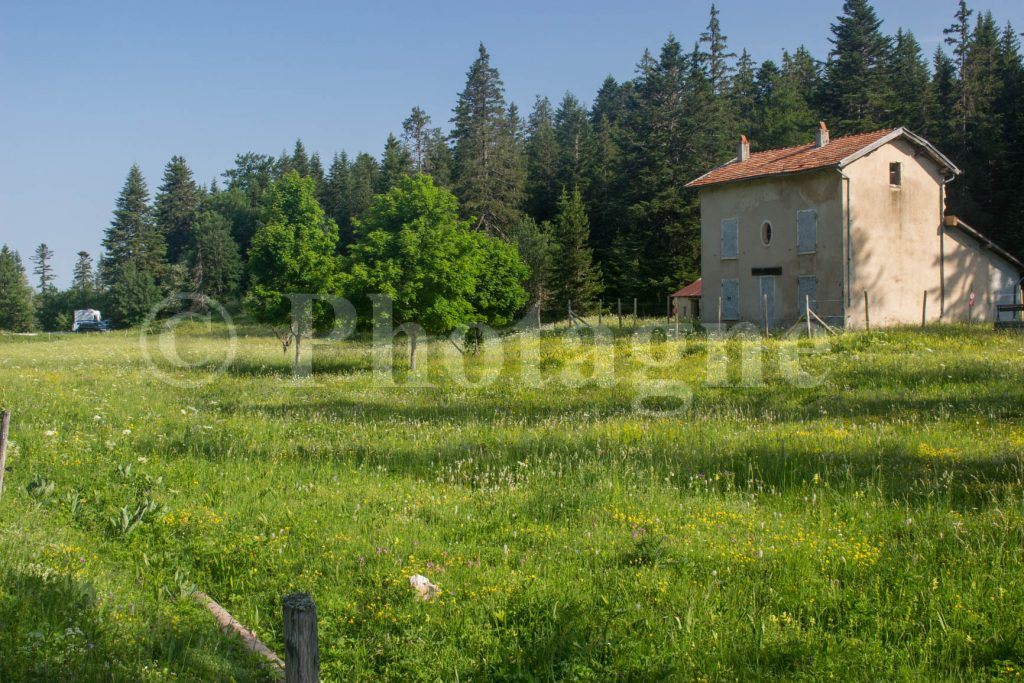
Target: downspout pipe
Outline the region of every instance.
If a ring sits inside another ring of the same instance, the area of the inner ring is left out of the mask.
[[[947,177],[944,176],[940,187],[939,226],[940,248],[940,319],[944,317],[945,301],[945,271],[944,266],[945,248],[945,228],[946,186],[958,176],[954,173]]]
[[[852,209],[851,178],[845,174],[840,167],[839,172],[842,179],[846,184],[846,252],[847,256],[846,271],[846,304],[848,308],[852,305],[852,278],[853,264],[852,241]]]

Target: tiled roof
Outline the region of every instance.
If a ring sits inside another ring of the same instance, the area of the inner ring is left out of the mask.
[[[701,296],[702,288],[702,279],[699,279],[694,282],[684,287],[673,294],[672,293],[672,298],[695,298]]]
[[[812,143],[791,147],[751,153],[745,161],[734,160],[709,172],[687,184],[687,187],[699,187],[722,183],[768,176],[788,174],[840,165],[841,161],[893,133],[899,129],[888,129],[836,138],[821,147],[817,147]]]

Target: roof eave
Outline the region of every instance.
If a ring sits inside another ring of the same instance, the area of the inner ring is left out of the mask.
[[[978,241],[981,246],[995,252],[1016,267],[1024,274],[1024,264],[1021,260],[976,229],[962,221],[959,217],[952,215],[947,215],[944,224],[945,228],[955,227],[960,229]]]
[[[841,169],[897,139],[905,137],[913,144],[924,150],[937,164],[956,176],[962,173],[961,169],[929,142],[906,128],[901,127],[894,130],[872,143],[865,146],[841,160],[836,166]]]

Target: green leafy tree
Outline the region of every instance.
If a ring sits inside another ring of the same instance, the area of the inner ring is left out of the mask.
[[[39,292],[44,293],[53,288],[53,283],[55,278],[50,260],[54,257],[54,253],[45,243],[41,243],[36,249],[33,255],[30,259],[34,265],[33,274],[38,277],[39,287]]]
[[[249,268],[250,288],[245,298],[245,307],[257,321],[272,326],[279,337],[285,350],[294,342],[296,364],[300,357],[301,339],[312,331],[321,332],[329,328],[333,321],[332,307],[324,301],[313,301],[310,320],[301,310],[296,315],[289,295],[327,295],[338,293],[339,268],[335,253],[338,231],[334,221],[326,217],[315,196],[315,180],[303,178],[295,171],[290,171],[269,187],[264,197],[262,225],[256,234],[249,252]]]
[[[456,192],[466,215],[475,217],[477,227],[501,236],[519,218],[525,179],[525,166],[517,136],[518,118],[505,104],[504,87],[497,70],[490,65],[490,56],[480,43],[479,55],[468,71],[465,89],[460,93],[454,111],[452,137],[454,141],[453,172]]]
[[[191,248],[194,237],[195,224],[203,194],[202,189],[195,183],[192,172],[182,156],[173,156],[164,169],[163,181],[154,200],[154,213],[156,228],[162,235],[166,243],[166,255],[169,263],[178,263]]]
[[[509,238],[517,247],[518,253],[529,269],[529,275],[524,285],[530,300],[535,304],[543,306],[547,304],[549,298],[548,289],[552,259],[552,253],[549,223],[539,224],[529,216],[525,216],[511,229]]]
[[[27,332],[34,328],[35,314],[32,288],[29,283],[19,254],[11,249],[5,244],[0,249],[0,330],[18,332]]]
[[[600,271],[593,261],[593,255],[589,243],[589,222],[579,190],[574,190],[571,195],[563,191],[559,200],[558,212],[552,225],[553,253],[549,286],[553,301],[558,307],[565,307],[571,302],[574,311],[581,313],[587,311],[597,300],[603,289]]]
[[[388,193],[378,196],[362,219],[355,221],[357,240],[351,247],[345,292],[354,297],[384,294],[393,300],[392,316],[395,323],[418,323],[429,334],[447,333],[459,326],[473,322],[503,323],[519,309],[525,299],[522,283],[528,274],[513,247],[493,245],[490,237],[472,234],[472,223],[460,217],[457,198],[449,191],[435,186],[429,175],[403,177]],[[415,369],[416,335],[410,335],[410,368]]]

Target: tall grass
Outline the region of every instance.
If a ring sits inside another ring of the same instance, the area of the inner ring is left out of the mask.
[[[501,369],[492,385],[468,388],[453,381],[436,362],[445,344],[432,344],[430,387],[383,387],[372,377],[369,339],[315,344],[313,380],[298,384],[274,339],[249,328],[228,371],[201,387],[172,387],[153,374],[140,356],[137,336],[0,338],[0,403],[13,409],[15,443],[0,509],[0,679],[259,679],[267,674],[184,595],[198,585],[281,652],[280,596],[293,589],[310,590],[319,605],[322,668],[326,679],[793,679],[1015,679],[1024,665],[1024,366],[1024,338],[962,327],[847,334],[802,364],[823,382],[804,387],[787,380],[778,363],[798,342],[766,341],[762,382],[741,387],[739,343],[691,338],[654,344],[659,366],[645,365],[625,333],[614,340],[614,384],[571,387],[556,379],[585,355],[550,332],[539,342],[543,387],[522,382],[515,345],[494,368],[480,355],[467,359],[469,377]],[[640,414],[634,404],[634,388],[649,378],[685,381],[693,393],[688,409]],[[178,331],[189,357],[217,356],[225,346],[225,329]],[[436,602],[415,601],[407,577],[422,572],[443,589]],[[708,355],[723,352],[731,360],[724,385],[707,385]],[[204,369],[160,368],[178,379],[205,377]]]

